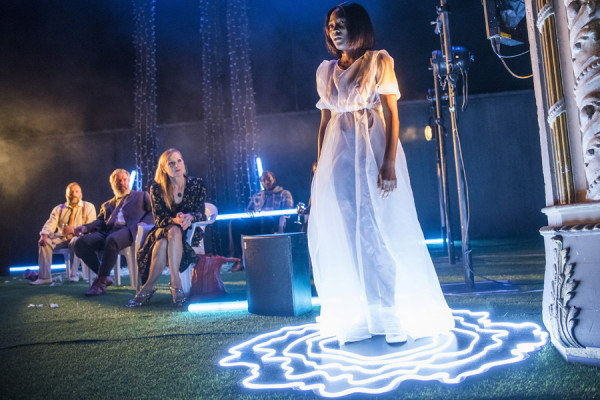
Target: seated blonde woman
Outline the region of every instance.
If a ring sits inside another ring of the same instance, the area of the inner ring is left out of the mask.
[[[205,200],[206,190],[202,179],[187,176],[186,168],[180,152],[175,149],[169,149],[160,156],[153,184],[150,189],[153,215],[155,220],[155,225],[149,233],[144,244],[138,253],[138,266],[139,274],[144,284],[135,297],[128,302],[127,307],[138,307],[148,304],[155,291],[155,284],[161,275],[165,265],[169,265],[171,277],[170,288],[174,304],[181,307],[185,302],[185,295],[181,283],[180,272],[188,268],[197,258],[192,248],[185,240],[187,230],[193,222],[205,220]]]

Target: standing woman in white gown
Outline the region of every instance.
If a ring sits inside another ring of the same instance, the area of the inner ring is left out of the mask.
[[[392,59],[385,50],[374,50],[374,34],[370,19],[363,6],[353,3],[335,7],[328,12],[325,22],[326,45],[336,59],[322,62],[317,71],[317,88],[320,98],[317,106],[322,113],[318,139],[318,162],[311,190],[311,219],[308,229],[309,247],[313,264],[315,283],[321,302],[320,328],[322,336],[336,336],[340,344],[369,338],[373,335],[385,335],[390,344],[450,331],[454,326],[454,318],[444,299],[417,217],[404,154],[398,138],[399,128],[397,101],[400,96]]]

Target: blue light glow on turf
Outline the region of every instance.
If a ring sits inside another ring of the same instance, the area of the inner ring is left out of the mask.
[[[451,332],[435,337],[409,341],[402,345],[388,345],[381,335],[365,341],[339,346],[335,337],[320,337],[318,323],[282,328],[276,331],[263,334],[230,349],[229,354],[218,363],[223,367],[248,367],[249,376],[241,382],[244,387],[251,389],[274,389],[291,388],[303,390],[311,390],[323,397],[338,397],[356,393],[375,394],[389,392],[406,380],[435,380],[448,384],[456,384],[470,376],[482,373],[496,366],[522,361],[547,342],[548,334],[534,323],[498,323],[490,321],[488,313],[463,310],[453,310],[456,326]]]

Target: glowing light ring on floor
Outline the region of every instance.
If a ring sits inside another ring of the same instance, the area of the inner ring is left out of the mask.
[[[302,390],[312,390],[323,397],[336,397],[357,393],[383,393],[394,389],[406,380],[435,380],[449,384],[457,384],[469,376],[482,373],[496,366],[517,362],[523,360],[546,343],[548,334],[534,323],[521,323],[491,322],[487,312],[471,312],[467,310],[453,310],[456,326],[451,332],[434,338],[424,338],[401,345],[387,345],[382,337],[375,337],[370,340],[339,347],[334,337],[320,337],[318,324],[285,327],[273,332],[266,333],[231,348],[228,356],[219,361],[219,365],[227,367],[248,367],[249,376],[241,382],[244,387],[252,389],[275,389],[292,388]]]

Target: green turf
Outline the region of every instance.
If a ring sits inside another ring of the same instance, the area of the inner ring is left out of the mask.
[[[168,290],[168,276],[163,276],[150,306],[134,310],[123,307],[134,293],[127,287],[109,287],[107,295],[89,299],[82,295],[88,283],[66,283],[52,287],[33,287],[18,275],[0,278],[0,310],[2,317],[0,328],[0,395],[2,399],[261,399],[298,399],[315,398],[314,393],[290,390],[251,391],[241,388],[237,383],[247,375],[243,369],[223,369],[216,364],[226,354],[227,349],[260,333],[314,321],[319,309],[298,317],[265,317],[238,311],[203,314],[174,310]],[[354,395],[346,398],[407,399],[485,399],[508,398],[571,399],[600,398],[600,369],[565,362],[552,345],[547,345],[523,362],[495,368],[483,375],[470,377],[460,384],[450,385],[434,382],[404,382],[393,392],[376,396]],[[543,248],[536,242],[516,247],[502,242],[474,243],[474,267],[476,274],[513,283],[521,291],[509,295],[484,293],[474,294],[455,292],[446,297],[451,308],[490,312],[494,321],[529,321],[541,324],[542,283],[544,267]],[[448,265],[438,248],[432,251],[442,284],[462,281],[462,265]],[[229,293],[225,300],[245,298],[244,273],[222,274]],[[28,304],[44,304],[40,307],[29,308]],[[58,304],[58,308],[50,308],[51,303]]]

